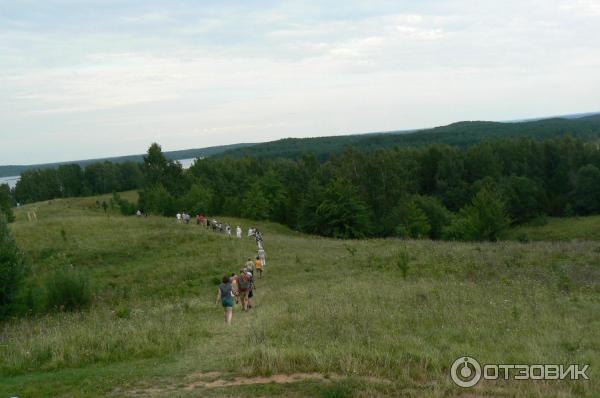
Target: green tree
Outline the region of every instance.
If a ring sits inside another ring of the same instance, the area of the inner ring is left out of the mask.
[[[69,164],[67,165],[62,165],[58,167],[57,171],[60,182],[60,188],[63,197],[71,197],[78,196],[82,193],[83,175],[81,168],[78,164]]]
[[[158,185],[140,192],[139,205],[145,212],[167,216],[174,216],[177,212],[176,202],[172,195],[161,185]]]
[[[407,205],[404,211],[404,216],[401,223],[396,230],[397,235],[406,238],[414,238],[418,239],[428,236],[431,229],[426,213],[418,207],[414,201],[410,201]]]
[[[446,237],[453,239],[483,241],[483,240],[496,241],[500,235],[510,225],[510,220],[507,214],[505,203],[498,192],[488,186],[484,186],[474,197],[471,204],[466,206],[462,209],[454,222],[446,229],[445,233]]]
[[[179,206],[195,215],[200,213],[209,214],[211,211],[211,204],[213,200],[213,194],[210,188],[200,184],[194,184],[181,200],[181,201]]]
[[[506,200],[507,209],[512,219],[516,222],[524,222],[532,219],[542,214],[546,206],[547,200],[544,190],[536,181],[526,177],[512,175],[501,183],[501,188],[502,195]]]
[[[247,191],[243,198],[242,203],[241,215],[246,218],[249,218],[255,220],[262,220],[268,218],[271,205],[265,195],[262,191],[259,183],[254,183],[249,191]]]
[[[15,217],[12,208],[14,206],[14,202],[9,186],[6,184],[2,184],[0,187],[0,217],[5,216],[8,222],[14,221]]]
[[[0,320],[7,316],[12,309],[17,295],[25,277],[25,267],[22,254],[10,232],[5,215],[0,214]]]
[[[356,189],[351,183],[343,179],[337,179],[330,183],[325,191],[323,200],[316,210],[315,217],[316,231],[322,235],[340,238],[362,238],[370,235],[372,230],[371,219],[371,215],[367,206],[360,198]]]
[[[415,195],[413,198],[414,205],[426,215],[427,221],[430,227],[428,234],[431,239],[441,239],[443,230],[450,222],[451,214],[444,206],[440,200],[434,197],[419,195]]]
[[[316,179],[313,179],[308,183],[299,205],[297,223],[296,227],[304,232],[313,234],[318,233],[318,230],[315,215],[319,206],[322,202],[324,198],[324,190]]]
[[[167,169],[168,161],[164,155],[161,146],[157,143],[152,143],[147,152],[147,154],[144,158],[143,173],[144,171],[144,181],[146,186],[152,187],[162,183]]]
[[[600,211],[600,169],[593,165],[589,164],[588,165],[581,167],[577,173],[575,187],[573,194],[574,205],[575,211],[579,214],[585,214],[596,213]]]

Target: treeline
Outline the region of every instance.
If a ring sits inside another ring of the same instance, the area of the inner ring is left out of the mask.
[[[38,169],[24,171],[14,190],[14,199],[21,204],[57,198],[85,196],[137,189],[142,187],[143,175],[141,168],[141,164],[132,162],[118,163],[104,162],[91,164],[83,168],[77,164],[62,165],[57,168],[49,169]]]
[[[482,121],[459,122],[445,126],[408,132],[393,132],[325,137],[303,138],[290,138],[229,150],[217,155],[217,157],[227,157],[242,158],[248,156],[262,158],[282,158],[299,160],[304,154],[313,153],[321,162],[330,159],[332,155],[339,155],[349,148],[364,152],[371,152],[396,146],[425,146],[435,144],[443,144],[464,147],[470,146],[488,139],[500,139],[524,137],[540,140],[555,138],[568,134],[584,140],[593,140],[600,137],[600,114],[571,119],[565,118],[556,118],[540,120],[509,123]]]
[[[150,212],[170,216],[179,211],[224,215],[279,222],[304,232],[343,238],[399,236],[478,240],[495,240],[510,223],[522,223],[544,215],[561,216],[600,213],[600,152],[597,145],[568,136],[563,138],[541,141],[525,138],[487,141],[465,148],[438,145],[416,148],[399,147],[367,153],[350,150],[323,163],[310,154],[296,160],[243,158],[205,159],[198,161],[186,172],[162,156],[159,145],[153,144],[144,163],[145,186],[140,195],[140,206]]]

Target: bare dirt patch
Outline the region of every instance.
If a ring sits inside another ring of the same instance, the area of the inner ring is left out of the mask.
[[[309,373],[279,374],[268,376],[259,376],[249,377],[239,376],[230,378],[219,372],[197,372],[186,377],[184,382],[173,385],[166,385],[162,387],[140,388],[129,391],[129,395],[136,396],[150,396],[163,394],[178,391],[191,391],[197,388],[204,388],[209,389],[248,385],[276,383],[281,384],[295,383],[308,380],[327,382],[342,380],[344,376],[334,374],[326,375],[318,373]],[[391,384],[389,380],[372,377],[362,377],[360,378],[371,383],[376,383]]]

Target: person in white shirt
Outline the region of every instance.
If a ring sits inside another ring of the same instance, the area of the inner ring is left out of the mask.
[[[237,238],[242,238],[242,228],[238,225],[236,228],[236,234]]]
[[[177,223],[181,223],[182,216],[181,213],[177,213],[176,215]]]

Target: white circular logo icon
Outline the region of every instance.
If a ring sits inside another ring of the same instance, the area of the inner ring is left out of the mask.
[[[450,371],[452,380],[460,387],[472,387],[478,383],[481,378],[482,373],[481,371],[481,367],[477,360],[471,357],[461,357],[456,359],[452,365]]]

